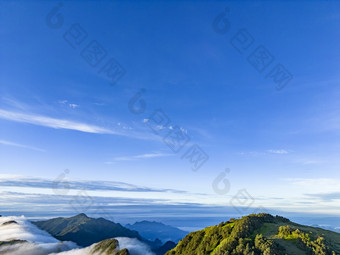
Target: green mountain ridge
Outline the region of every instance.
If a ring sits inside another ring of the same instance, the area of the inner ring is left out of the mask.
[[[262,254],[267,255],[301,255],[305,254],[330,255],[336,255],[340,254],[340,234],[319,228],[311,227],[297,224],[285,218],[268,214],[254,214],[237,219],[230,219],[229,221],[220,223],[219,225],[208,227],[202,230],[193,232],[189,234],[182,240],[178,244],[175,248],[167,252],[166,255],[258,255]]]
[[[64,241],[72,241],[76,243],[81,246],[85,247],[101,241],[107,239],[117,237],[125,237],[136,238],[142,241],[142,237],[135,231],[125,228],[121,224],[112,222],[103,218],[96,219],[88,217],[84,214],[80,214],[69,218],[64,218],[60,217],[44,221],[31,222],[39,228],[46,231],[59,240]]]
[[[123,227],[121,224],[110,221],[103,218],[91,218],[82,213],[72,217],[67,218],[61,217],[50,219],[50,220],[31,222],[39,228],[47,232],[60,241],[71,241],[83,247],[87,247],[93,244],[97,243],[117,237],[124,237],[135,238],[150,247],[151,250],[157,255],[164,255],[169,250],[175,247],[176,243],[168,241],[163,245],[161,241],[157,239],[153,241],[147,240],[136,231]]]

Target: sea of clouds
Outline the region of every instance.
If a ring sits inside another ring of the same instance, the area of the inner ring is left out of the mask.
[[[23,216],[19,217],[13,216],[7,217],[0,217],[0,241],[25,240],[29,242],[0,246],[0,254],[5,255],[49,255],[55,254],[62,255],[100,255],[92,253],[92,249],[96,244],[85,248],[78,247],[75,243],[67,241],[62,242],[56,239],[46,232],[38,228]],[[149,247],[138,240],[132,238],[118,237],[119,247],[121,249],[127,248],[131,255],[155,255],[150,251]],[[13,223],[11,224],[3,224],[10,221],[14,221],[18,224]]]
[[[5,245],[0,248],[0,254],[19,255],[23,254],[32,255],[42,255],[49,254],[55,252],[59,252],[68,250],[73,249],[78,247],[75,243],[71,242],[61,242],[50,235],[46,232],[38,228],[23,216],[19,217],[11,216],[9,217],[0,217],[0,241],[23,240],[29,241],[27,243],[23,243],[12,245]],[[13,223],[11,224],[3,224],[10,221],[14,221],[18,224]]]
[[[148,246],[144,244],[137,239],[133,238],[119,237],[118,238],[114,238],[119,241],[119,249],[122,249],[127,248],[129,251],[130,255],[154,255],[154,253],[150,250]],[[100,253],[94,253],[92,250],[96,244],[94,244],[90,246],[85,248],[75,249],[68,251],[57,253],[53,253],[53,255],[100,255]]]
[[[139,241],[140,240],[134,238],[118,237],[119,238],[114,238],[118,240],[120,249],[128,248],[130,254],[133,255],[154,255],[154,253],[152,253],[149,247],[143,243]]]

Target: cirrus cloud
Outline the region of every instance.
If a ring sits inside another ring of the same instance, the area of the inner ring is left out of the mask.
[[[62,119],[55,118],[34,114],[29,114],[9,111],[0,109],[0,118],[12,121],[31,124],[41,126],[53,128],[58,129],[65,129],[78,131],[87,133],[106,134],[120,134],[112,130],[94,125],[73,121]]]

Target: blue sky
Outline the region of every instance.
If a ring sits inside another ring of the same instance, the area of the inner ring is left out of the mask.
[[[0,139],[1,185],[3,198],[11,212],[26,213],[34,211],[29,205],[31,194],[36,196],[57,195],[50,182],[61,177],[69,183],[76,182],[64,195],[74,197],[80,189],[93,197],[110,198],[113,203],[125,197],[124,203],[138,207],[145,198],[157,205],[162,205],[229,206],[240,190],[245,190],[255,200],[250,206],[289,212],[310,212],[326,214],[340,213],[339,132],[339,42],[340,4],[334,1],[311,1],[307,2],[281,1],[231,2],[177,1],[64,1],[61,6],[55,1],[1,1],[0,80]],[[210,158],[195,172],[183,154],[196,143]],[[191,140],[176,153],[164,142],[163,137],[177,129]],[[260,73],[252,64],[251,54],[260,46],[270,53],[272,61]],[[269,75],[280,63],[293,77],[282,90],[276,90],[277,85]],[[116,60],[125,72],[113,86],[102,70],[111,58]],[[100,44],[106,53],[100,62],[87,62],[85,48],[93,42]],[[171,122],[157,127],[158,136],[148,126],[156,109],[161,109]],[[226,20],[230,28],[224,33],[215,33],[212,23],[227,8]],[[85,32],[73,49],[67,41],[75,23]],[[145,106],[139,113],[133,113],[129,104],[139,93]],[[106,181],[115,187],[123,185],[123,189],[102,189],[86,184],[89,181]],[[253,40],[249,47],[234,44],[241,41],[240,31],[244,31]],[[213,189],[213,182],[220,175],[230,188],[223,191],[223,182]],[[47,16],[59,5],[58,13],[47,23]],[[72,212],[65,204],[60,203],[63,213]],[[62,17],[62,24],[52,29],[50,24],[57,24],[58,17]],[[241,53],[234,48],[241,47],[247,48]],[[248,206],[239,202],[236,206]],[[138,189],[131,191],[132,185]]]

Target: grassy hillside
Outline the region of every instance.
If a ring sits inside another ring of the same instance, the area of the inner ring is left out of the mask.
[[[323,229],[305,226],[294,223],[280,216],[274,216],[267,214],[258,214],[244,217],[240,219],[232,219],[227,222],[223,222],[218,225],[206,228],[202,230],[190,233],[173,249],[165,254],[168,255],[187,255],[191,254],[200,255],[227,255],[231,254],[248,255],[256,255],[260,254],[269,255],[273,254],[282,255],[288,254],[291,255],[309,254],[328,255],[340,254],[340,234]]]
[[[93,247],[92,252],[93,254],[110,255],[130,255],[130,254],[127,249],[119,250],[119,244],[117,240],[115,239],[107,239],[103,241],[102,241],[99,243],[98,243]]]

